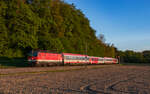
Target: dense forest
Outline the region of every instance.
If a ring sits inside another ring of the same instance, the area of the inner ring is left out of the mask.
[[[73,53],[86,54],[93,56],[102,56],[115,57],[115,50],[113,46],[114,45],[105,44],[102,40],[101,38],[97,38],[95,34],[97,32],[92,28],[91,27],[89,21],[83,13],[72,4],[72,5],[68,4],[61,0],[0,0],[0,56],[9,57],[23,57],[27,55],[29,51],[34,50],[40,49],[41,50],[49,50],[53,52],[62,52]]]
[[[105,43],[104,41],[104,37],[105,36],[101,35],[98,37],[96,37],[96,32],[90,25],[90,23],[87,17],[83,14],[81,10],[76,8],[73,3],[72,5],[68,4],[62,0],[0,0],[0,57],[6,57],[10,58],[19,57],[26,57],[28,53],[32,50],[49,50],[53,52],[65,52],[70,53],[87,54],[91,56],[112,57],[120,56],[123,61],[128,62],[149,62],[150,60],[150,51],[145,51],[141,53],[139,53],[131,51],[118,51],[113,45]]]

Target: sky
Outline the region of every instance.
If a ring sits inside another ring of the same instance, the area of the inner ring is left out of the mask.
[[[141,51],[146,50],[150,50],[150,0],[64,0],[71,5],[73,2],[77,9],[80,9],[90,21],[90,23],[91,27],[97,31],[96,33],[97,37],[99,34],[104,34],[106,41],[106,43],[110,43],[115,45],[119,50],[124,50],[122,51],[128,50]]]

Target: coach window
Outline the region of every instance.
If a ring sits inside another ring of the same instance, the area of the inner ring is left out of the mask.
[[[69,61],[70,60],[70,56],[68,56]]]
[[[81,60],[81,57],[79,57],[79,60]]]
[[[76,59],[75,55],[73,59],[76,60]]]
[[[76,57],[78,58],[79,61],[80,59],[80,57]]]
[[[107,59],[107,61],[113,61],[111,59]]]
[[[68,56],[65,56],[66,59],[68,59]]]
[[[71,56],[69,56],[69,60],[71,60]]]
[[[71,56],[71,60],[73,60],[73,56]]]
[[[68,56],[69,61],[70,60],[70,56]]]
[[[75,57],[77,61],[78,58],[79,57]]]
[[[76,57],[76,61],[78,58],[79,57]]]
[[[78,60],[78,57],[76,57],[76,60]]]
[[[69,55],[68,57],[69,61],[71,59]]]
[[[78,57],[78,60],[80,60],[80,57]]]
[[[75,61],[76,60],[79,58],[75,57]]]
[[[103,61],[103,59],[99,59],[99,61]]]

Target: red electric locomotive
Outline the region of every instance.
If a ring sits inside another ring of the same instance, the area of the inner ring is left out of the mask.
[[[63,59],[62,54],[55,53],[51,53],[46,51],[33,51],[29,54],[31,55],[28,57],[28,61],[32,64],[30,65],[37,66],[46,66],[59,65],[63,65],[63,60],[62,62]]]

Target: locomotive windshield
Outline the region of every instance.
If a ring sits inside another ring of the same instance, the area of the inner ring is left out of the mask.
[[[34,51],[35,52],[32,51],[27,55],[32,56],[37,56],[38,52]]]

